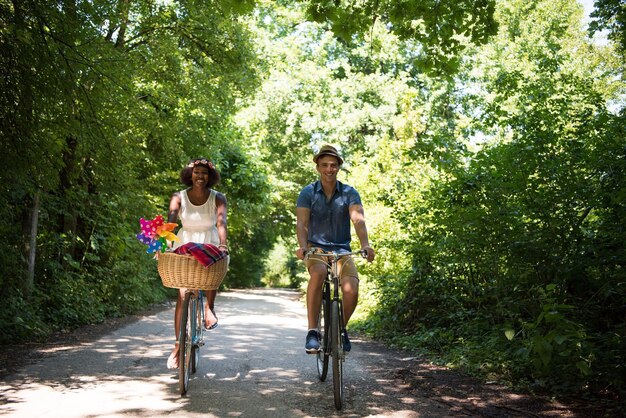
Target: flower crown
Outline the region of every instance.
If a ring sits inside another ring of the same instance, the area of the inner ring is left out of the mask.
[[[188,168],[192,168],[197,165],[203,165],[207,166],[211,169],[215,170],[215,165],[210,161],[206,159],[196,159],[188,164]]]

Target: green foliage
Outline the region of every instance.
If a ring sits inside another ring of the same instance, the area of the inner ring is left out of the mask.
[[[307,1],[307,16],[314,21],[328,24],[334,34],[344,41],[349,43],[366,33],[379,21],[402,40],[411,40],[419,42],[421,52],[417,56],[416,65],[427,71],[447,75],[457,72],[459,57],[464,49],[467,41],[477,44],[483,44],[498,30],[493,16],[496,2],[489,0],[479,1]]]
[[[82,0],[57,4],[35,1],[1,3],[0,10],[3,23],[0,38],[2,48],[1,141],[3,146],[0,197],[2,216],[0,229],[9,238],[0,244],[3,259],[2,296],[15,302],[2,309],[2,319],[10,317],[13,308],[24,308],[18,319],[3,321],[8,336],[35,337],[43,320],[49,331],[100,321],[108,315],[123,315],[167,297],[155,270],[155,263],[134,238],[139,229],[138,218],[164,214],[172,191],[178,190],[178,171],[191,156],[210,156],[234,182],[225,181],[223,191],[233,197],[234,207],[255,216],[264,212],[264,195],[252,195],[249,190],[267,191],[266,178],[239,145],[242,136],[229,125],[242,92],[255,88],[257,82],[256,61],[246,29],[236,13],[250,10],[250,4],[217,1],[156,3],[143,1],[119,2]],[[257,240],[263,233],[262,222],[254,224],[242,214],[231,218],[231,241]],[[31,215],[35,209],[35,195],[40,197],[38,215],[34,281],[27,281]],[[232,276],[236,283],[238,266],[262,266],[264,253],[251,251],[244,262],[234,261]],[[251,284],[248,272],[243,270],[238,281],[243,285]],[[272,234],[265,234],[263,240],[271,240]]]
[[[595,9],[590,16],[595,19],[591,21],[589,30],[592,34],[606,29],[609,33],[609,38],[613,39],[623,53],[626,53],[626,6],[622,0],[596,0],[594,3]]]
[[[303,264],[297,258],[293,253],[293,249],[287,245],[284,241],[280,240],[276,244],[267,258],[264,270],[263,283],[270,287],[283,287],[299,289],[302,284],[308,281]]]
[[[413,145],[395,142],[398,150],[380,151],[370,160],[370,177],[380,185],[379,195],[403,233],[397,233],[392,220],[380,225],[385,247],[378,260],[388,265],[375,268],[379,305],[361,328],[405,348],[424,350],[464,369],[555,393],[608,394],[619,399],[624,385],[621,366],[624,343],[624,229],[613,216],[624,211],[623,189],[613,181],[623,177],[623,115],[611,114],[606,105],[624,93],[624,83],[598,74],[621,74],[623,63],[597,59],[605,53],[586,44],[579,30],[580,8],[569,2],[504,2],[496,13],[501,27],[494,43],[472,52],[453,85],[425,84],[433,94],[416,97],[403,113],[423,116],[395,126],[395,139],[414,138]],[[378,140],[388,148],[390,141]]]
[[[31,308],[19,289],[15,289],[13,293],[13,297],[8,298],[4,308],[0,312],[0,329],[1,333],[0,342],[2,344],[11,342],[20,341],[39,335],[45,335],[47,331],[45,320],[41,318],[39,313]]]

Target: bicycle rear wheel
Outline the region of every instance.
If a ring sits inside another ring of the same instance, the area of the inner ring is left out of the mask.
[[[322,296],[322,301],[318,323],[318,327],[321,331],[322,335],[321,342],[321,349],[317,354],[316,358],[318,374],[320,381],[324,382],[327,376],[330,352],[329,342],[330,330],[330,290],[329,286],[326,282],[323,287]]]
[[[341,307],[339,301],[333,300],[331,307],[331,315],[332,319],[331,324],[331,345],[333,364],[332,363],[333,373],[334,403],[337,410],[342,410],[344,392],[343,381],[343,350],[341,328],[341,318],[340,311]]]
[[[179,391],[181,396],[185,395],[188,389],[191,364],[191,353],[193,344],[192,337],[192,321],[193,313],[189,310],[193,307],[192,298],[192,293],[186,293],[184,298],[180,325],[179,346]]]

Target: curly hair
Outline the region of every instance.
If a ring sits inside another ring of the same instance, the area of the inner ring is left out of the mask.
[[[209,180],[207,183],[207,188],[211,188],[219,183],[221,177],[215,166],[211,161],[206,158],[195,158],[190,160],[188,164],[181,170],[180,175],[180,179],[182,183],[188,186],[192,186],[192,176],[193,168],[197,166],[202,166],[208,169],[209,176]]]

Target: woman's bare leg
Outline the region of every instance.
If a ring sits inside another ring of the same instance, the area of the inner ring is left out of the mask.
[[[179,289],[179,291],[176,303],[174,319],[174,325],[175,335],[176,341],[175,346],[168,359],[167,364],[168,368],[178,368],[179,364],[179,353],[178,338],[180,330],[180,321],[182,314],[183,296],[184,298],[185,289]]]
[[[217,293],[217,290],[206,290],[205,293],[207,301],[204,308],[205,310],[204,321],[205,319],[205,328],[210,329],[213,325],[213,327],[218,323],[218,319],[214,313],[214,306]]]

